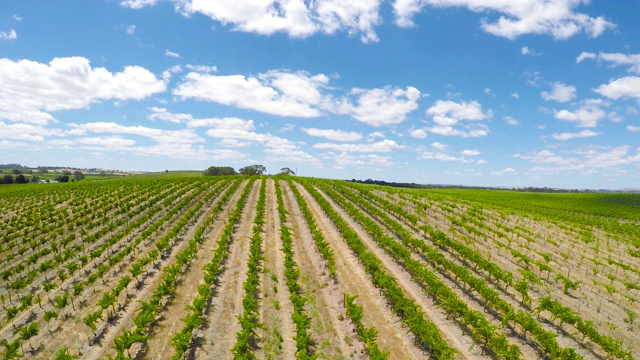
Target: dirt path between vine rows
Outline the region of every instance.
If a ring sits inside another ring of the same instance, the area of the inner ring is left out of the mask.
[[[163,271],[154,270],[154,272],[144,285],[143,289],[137,293],[134,298],[130,299],[125,308],[125,312],[119,316],[117,323],[109,327],[99,346],[94,346],[82,349],[82,353],[86,354],[85,359],[100,359],[115,354],[113,347],[114,340],[123,330],[136,328],[133,320],[140,303],[149,300],[155,290],[162,280]],[[197,229],[211,213],[213,208],[220,198],[220,194],[218,194],[215,199],[199,217],[195,224],[187,228],[187,232],[184,235],[182,241],[173,248],[170,256],[160,262],[158,269],[162,269],[175,261],[175,256],[187,246],[189,241],[194,235]],[[131,354],[135,354],[139,348],[139,344],[134,344],[131,349]],[[235,202],[239,196],[239,191],[238,189],[230,201]],[[132,281],[130,287],[135,285],[136,281]]]
[[[260,322],[266,327],[260,331],[261,347],[256,353],[257,358],[261,359],[274,358],[291,359],[295,358],[296,345],[294,340],[295,332],[295,327],[292,321],[293,306],[289,298],[289,292],[286,284],[284,260],[283,246],[279,231],[281,225],[278,211],[274,180],[268,179],[266,189],[265,220],[263,242],[264,259],[260,282],[263,296],[262,301]]]
[[[289,218],[292,229],[293,248],[294,258],[300,272],[299,282],[306,300],[305,309],[311,320],[310,336],[315,341],[315,349],[320,358],[332,359],[365,358],[363,354],[364,347],[353,330],[353,325],[346,315],[343,299],[344,295],[329,275],[326,263],[317,249],[307,225],[291,191],[287,186],[284,190],[286,210],[291,214]]]
[[[204,283],[204,274],[203,267],[211,261],[214,252],[217,248],[218,242],[228,216],[229,211],[235,207],[241,191],[237,191],[226,205],[209,228],[211,231],[205,235],[205,239],[196,255],[191,261],[188,269],[182,276],[182,280],[176,288],[175,297],[167,304],[162,317],[155,325],[147,343],[147,352],[144,358],[151,359],[171,359],[175,349],[170,344],[172,337],[185,326],[183,320],[191,311],[186,308],[198,294],[198,286]]]
[[[241,315],[243,310],[242,300],[244,296],[243,284],[247,277],[246,273],[250,240],[259,190],[260,182],[256,181],[253,186],[242,213],[241,221],[232,235],[232,242],[229,248],[229,254],[222,273],[211,304],[211,310],[206,317],[201,344],[195,354],[195,359],[233,359],[231,351],[236,342],[236,334],[241,328],[236,316]]]
[[[415,345],[414,337],[406,330],[399,318],[393,314],[386,300],[372,284],[369,276],[341,236],[337,229],[310,194],[301,185],[295,184],[308,204],[320,230],[333,251],[335,258],[339,289],[344,293],[358,296],[356,303],[364,308],[362,322],[365,327],[374,327],[378,332],[378,344],[381,350],[389,353],[392,359],[423,359],[428,356]]]
[[[378,246],[372,237],[343,209],[321,190],[317,189],[329,202],[333,208],[349,225],[357,234],[370,251],[380,260],[386,272],[391,276],[395,278],[398,284],[403,290],[406,296],[417,304],[425,314],[426,318],[437,326],[440,331],[443,338],[449,345],[457,350],[456,358],[473,359],[483,359],[487,358],[469,336],[465,335],[459,326],[447,318],[447,313],[439,308],[425,293],[421,286],[414,281],[409,273],[405,271],[403,267],[394,261],[394,259]]]

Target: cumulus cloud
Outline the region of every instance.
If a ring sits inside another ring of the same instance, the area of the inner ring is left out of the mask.
[[[355,119],[372,126],[381,126],[398,124],[405,121],[407,114],[418,108],[417,100],[420,98],[420,91],[413,87],[409,87],[405,90],[387,87],[380,89],[353,89],[350,94],[357,96],[357,100],[350,113]]]
[[[629,71],[636,74],[640,74],[640,54],[633,54],[611,53],[605,53],[601,52],[596,55],[595,53],[582,52],[576,59],[576,62],[579,63],[586,59],[595,59],[599,62],[605,62],[613,66],[625,65],[629,66]]]
[[[447,147],[447,145],[439,142],[433,142],[430,146],[438,150],[445,150]]]
[[[435,104],[426,111],[427,116],[432,116],[435,126],[428,128],[428,131],[445,136],[476,137],[486,136],[489,133],[487,125],[480,123],[463,125],[461,129],[455,127],[462,121],[480,121],[492,117],[491,109],[483,113],[482,106],[477,101],[465,102],[459,102],[438,100]]]
[[[521,123],[518,120],[510,116],[507,116],[503,117],[503,120],[507,122],[507,124],[512,125],[518,125]]]
[[[66,136],[65,132],[59,129],[52,129],[46,128],[40,125],[36,125],[23,123],[6,123],[0,120],[0,138],[6,138],[4,139],[27,141],[42,142],[46,140],[46,137],[53,136]]]
[[[385,139],[378,142],[373,143],[357,144],[347,144],[325,143],[319,143],[314,145],[313,148],[324,149],[329,149],[344,152],[390,152],[396,149],[400,149],[404,148],[404,146],[397,144],[394,140]]]
[[[513,175],[517,174],[517,172],[515,169],[511,168],[505,168],[505,169],[498,171],[491,172],[492,175],[498,176]]]
[[[335,0],[326,0],[314,2],[308,2],[301,0],[269,0],[253,1],[219,0],[215,1],[197,0],[185,0],[179,4],[183,13],[188,15],[196,13],[201,13],[225,25],[232,24],[235,30],[268,35],[280,32],[285,33],[294,38],[305,38],[319,32],[327,34],[333,34],[339,31],[345,31],[351,36],[359,36],[362,42],[374,42],[379,40],[373,28],[381,23],[379,12],[380,0],[347,1]]]
[[[601,16],[595,18],[585,14],[576,12],[575,8],[587,1],[565,0],[550,1],[540,0],[503,1],[469,0],[395,0],[393,7],[395,15],[395,21],[398,26],[407,27],[414,26],[412,18],[426,6],[439,7],[464,7],[475,12],[495,12],[500,14],[499,20],[492,22],[484,18],[480,24],[483,30],[494,35],[512,39],[525,34],[539,34],[550,35],[556,39],[567,39],[581,32],[585,32],[592,37],[597,37],[606,30],[616,26]]]
[[[525,46],[521,48],[521,54],[525,56],[540,56],[540,53],[539,53],[533,49],[526,46]]]
[[[533,163],[554,164],[563,165],[567,165],[574,160],[569,160],[552,152],[547,150],[537,152],[532,152],[528,154],[514,154],[513,157],[522,159]]]
[[[640,132],[640,126],[629,125],[627,126],[627,130],[628,130],[632,132]]]
[[[124,0],[126,1],[121,1],[120,4],[122,7],[134,9],[140,9],[144,7],[157,5],[158,1],[159,0]]]
[[[88,133],[107,134],[122,134],[135,135],[149,138],[161,144],[169,144],[183,143],[187,144],[204,142],[204,139],[199,136],[191,129],[171,130],[158,129],[142,126],[127,126],[111,122],[91,122],[93,123],[74,124],[70,124],[72,130],[68,132],[74,135],[84,135]]]
[[[307,128],[300,129],[307,134],[314,137],[320,137],[335,141],[357,141],[363,138],[362,134],[356,132],[352,132],[340,130],[327,129]]]
[[[292,73],[273,71],[256,77],[246,77],[242,75],[235,75],[221,76],[196,72],[191,72],[186,75],[183,82],[173,91],[174,95],[184,98],[191,98],[219,103],[281,116],[312,117],[320,116],[321,112],[317,107],[323,99],[319,90],[328,84],[329,79],[323,75],[312,76],[305,72]]]
[[[409,134],[411,137],[419,139],[423,139],[427,137],[427,132],[423,129],[413,129],[411,130],[410,130]]]
[[[135,32],[137,27],[135,26],[137,25],[129,25],[128,27],[127,25],[126,31],[128,35],[133,35]]]
[[[607,84],[603,84],[593,90],[597,93],[608,98],[616,100],[622,98],[633,98],[640,99],[640,77],[628,76],[611,81]]]
[[[515,92],[510,95],[510,96],[515,99],[516,99],[516,100],[520,98],[520,95],[516,92]]]
[[[55,58],[48,64],[27,60],[14,61],[9,59],[0,59],[0,117],[8,120],[44,124],[55,120],[49,112],[85,108],[91,104],[103,100],[141,100],[153,94],[165,91],[165,83],[145,68],[137,66],[126,66],[122,72],[113,73],[103,68],[92,68],[88,59],[81,57],[71,57],[67,58]]]
[[[16,40],[17,38],[17,34],[15,30],[13,29],[10,30],[6,32],[0,32],[0,40]]]
[[[170,57],[176,58],[180,58],[180,54],[175,52],[169,51],[168,48],[165,52],[165,56]]]
[[[597,99],[589,99],[582,102],[579,108],[574,111],[564,110],[556,111],[554,115],[556,119],[567,121],[576,122],[578,127],[596,127],[600,120],[604,119],[607,115],[605,111],[601,109],[601,106],[609,105],[605,102]]]
[[[431,160],[450,161],[457,162],[461,162],[465,163],[469,161],[462,157],[458,157],[447,154],[448,153],[440,152],[422,151],[419,157],[419,159]]]
[[[335,97],[330,93],[329,78],[323,74],[312,75],[304,71],[295,72],[275,70],[252,77],[246,77],[242,75],[229,75],[225,76],[192,71],[186,75],[183,81],[172,93],[184,99],[191,98],[219,103],[281,116],[308,118],[318,117],[326,113],[346,115],[372,126],[381,126],[397,124],[405,120],[408,113],[418,108],[417,101],[422,94],[415,88],[408,86],[405,90],[391,87],[368,89],[354,88],[347,95]]]
[[[551,135],[551,137],[557,140],[563,141],[575,139],[580,138],[586,138],[591,137],[598,136],[600,133],[592,131],[593,130],[583,130],[577,133],[555,133]]]
[[[474,150],[463,150],[461,154],[465,156],[476,156],[480,155],[480,151],[476,149],[472,149]]]
[[[541,94],[542,98],[546,101],[552,100],[563,103],[571,100],[576,97],[576,87],[571,85],[567,85],[561,82],[556,82],[552,84],[552,88],[551,92],[543,91]]]

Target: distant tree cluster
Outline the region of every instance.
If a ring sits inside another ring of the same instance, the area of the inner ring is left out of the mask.
[[[234,168],[229,166],[211,166],[203,172],[203,175],[208,176],[214,176],[231,175],[235,175],[237,174]]]
[[[22,174],[19,174],[14,177],[15,176],[8,174],[4,174],[6,175],[0,176],[0,184],[25,184],[30,182],[35,183],[39,182],[39,180],[40,180],[38,176],[34,176],[28,177]]]
[[[257,165],[252,165],[244,167],[240,169],[239,168],[239,173],[243,175],[262,175],[266,172],[266,168],[262,165],[259,165],[255,164]]]
[[[257,164],[247,166],[240,168],[237,173],[234,168],[229,166],[212,166],[203,171],[203,175],[208,176],[234,175],[238,174],[243,175],[247,175],[251,176],[256,175],[264,175],[266,172],[266,167],[262,165]],[[287,167],[283,167],[277,175],[289,175],[291,176],[296,175],[294,171]]]

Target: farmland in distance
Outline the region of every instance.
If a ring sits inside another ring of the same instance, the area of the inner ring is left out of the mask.
[[[0,337],[2,358],[59,359],[147,358],[152,359],[539,359],[638,359],[640,351],[640,194],[548,194],[471,190],[414,190],[356,184],[351,182],[291,177],[166,177],[130,178],[62,184],[0,186]]]

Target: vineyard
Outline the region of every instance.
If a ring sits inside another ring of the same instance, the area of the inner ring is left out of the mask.
[[[640,195],[540,194],[469,190],[412,190],[306,178],[230,177],[140,177],[62,184],[0,186],[0,300],[0,354],[5,359],[351,359],[640,359]]]

